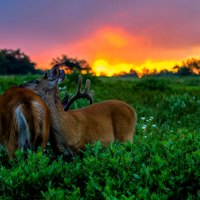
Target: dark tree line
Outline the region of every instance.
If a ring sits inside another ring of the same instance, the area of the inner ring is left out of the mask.
[[[40,70],[36,70],[35,68],[36,64],[32,62],[31,62],[30,58],[19,49],[16,50],[2,49],[0,51],[0,74],[4,74],[2,75],[9,74],[29,74],[27,73],[35,74],[41,72]]]
[[[153,75],[160,76],[195,76],[200,75],[200,60],[196,59],[192,58],[194,59],[190,59],[185,62],[183,62],[181,66],[177,65],[173,67],[173,71],[170,71],[166,70],[166,69],[159,72],[154,73]]]
[[[30,73],[31,74],[42,73],[42,71],[37,69],[35,69],[36,65],[35,63],[31,61],[29,57],[19,49],[15,50],[5,49],[0,49],[0,74],[4,75],[9,74],[26,74]],[[62,55],[60,59],[60,56],[53,60],[51,64],[53,65],[61,62],[63,67],[67,73],[71,73],[75,71],[78,72],[83,73],[87,73],[92,72],[92,69],[86,60],[74,58],[70,58],[65,55]]]
[[[0,49],[0,74],[4,75],[7,74],[26,74],[31,73],[29,74],[44,73],[40,70],[36,69],[35,70],[36,64],[30,60],[29,56],[28,56],[19,49],[15,50],[5,49]],[[150,70],[145,68],[143,70],[142,76],[172,76],[176,75],[177,76],[200,75],[200,60],[196,59],[189,59],[181,65],[179,67],[178,65],[174,66],[173,71],[165,70],[158,72],[155,70],[152,72],[148,71]],[[76,72],[81,73],[91,73],[93,72],[91,66],[83,59],[71,58],[65,55],[60,56],[62,57],[58,57],[54,59],[53,58],[51,65],[58,64],[62,64],[63,67],[67,74],[68,73]],[[114,74],[114,76],[133,77],[137,77],[142,74],[137,75],[139,74],[133,69],[131,69],[129,73],[122,72],[118,74]]]
[[[174,70],[176,70],[177,75],[181,75],[185,76],[190,75],[200,75],[200,60],[194,59],[189,59],[180,66],[178,66],[178,65],[174,67]]]
[[[195,76],[200,75],[200,60],[196,59],[192,58],[194,59],[190,59],[185,62],[183,62],[183,64],[179,66],[179,65],[174,66],[172,71],[165,69],[158,72],[155,68],[155,70],[153,70],[153,72],[146,68],[143,68],[142,76]],[[118,74],[115,74],[115,76],[132,77],[139,77],[138,73],[132,69],[131,69],[129,73],[126,73],[122,72]]]

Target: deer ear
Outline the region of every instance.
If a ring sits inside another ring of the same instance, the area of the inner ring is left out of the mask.
[[[57,64],[53,66],[49,73],[49,77],[52,79],[57,79],[59,76],[59,65]]]
[[[59,75],[58,83],[62,83],[63,82],[65,78],[65,74],[64,70],[60,70]]]
[[[48,77],[48,72],[45,72],[44,77],[44,79],[47,79]]]

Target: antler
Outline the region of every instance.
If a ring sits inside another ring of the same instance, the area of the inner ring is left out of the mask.
[[[63,99],[62,104],[65,111],[69,110],[69,109],[73,102],[77,99],[83,98],[87,98],[90,102],[91,105],[93,102],[94,91],[93,90],[89,91],[90,83],[91,83],[89,79],[86,80],[86,83],[85,88],[83,92],[81,92],[82,84],[82,77],[80,74],[78,78],[78,83],[77,90],[74,96],[72,96],[69,100],[68,93]]]

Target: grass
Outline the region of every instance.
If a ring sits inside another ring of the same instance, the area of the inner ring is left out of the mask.
[[[196,199],[200,198],[200,122],[199,118],[200,114],[200,77],[178,78],[151,78],[133,79],[103,78],[89,77],[92,83],[91,87],[95,92],[95,102],[99,102],[107,99],[119,99],[125,101],[136,109],[138,117],[138,121],[133,144],[126,143],[122,144],[116,142],[110,145],[107,149],[103,148],[99,142],[93,145],[89,144],[86,146],[81,155],[74,158],[73,162],[67,162],[61,157],[55,158],[50,148],[46,148],[45,153],[40,150],[36,153],[28,152],[28,158],[24,161],[22,152],[18,151],[14,160],[9,161],[6,154],[2,150],[0,154],[0,198],[5,199],[107,199],[123,199]],[[7,88],[13,85],[19,84],[25,81],[36,78],[35,77],[0,77],[1,93]],[[60,86],[63,97],[67,89],[69,94],[73,94],[75,90],[77,78],[72,75]],[[80,100],[73,104],[74,108],[85,106],[88,102],[84,100]]]

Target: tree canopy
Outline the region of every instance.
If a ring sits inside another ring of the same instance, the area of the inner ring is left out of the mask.
[[[0,74],[6,75],[4,74],[29,74],[27,73],[35,74],[41,72],[40,70],[36,70],[35,68],[36,64],[33,62],[31,62],[30,58],[19,49],[15,50],[5,49],[1,49],[0,52]]]
[[[57,64],[61,64],[63,65],[65,70],[68,73],[72,73],[70,72],[76,71],[84,73],[87,73],[92,71],[92,69],[88,63],[84,59],[70,58],[68,56],[64,55],[60,56],[62,57],[58,57],[54,59],[53,59],[51,64],[53,65]]]
[[[188,76],[186,75],[191,75],[200,74],[200,60],[194,59],[195,58],[191,59],[190,59],[185,62],[182,62],[184,63],[180,66],[176,65],[174,68],[174,70],[176,70],[177,75]]]

